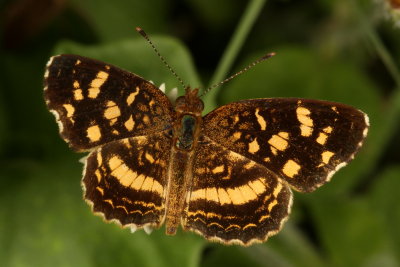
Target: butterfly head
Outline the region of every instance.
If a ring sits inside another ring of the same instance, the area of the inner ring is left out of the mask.
[[[183,113],[197,115],[201,115],[202,112],[204,108],[204,104],[202,100],[199,98],[198,93],[199,89],[198,88],[194,89],[189,88],[191,87],[186,87],[185,91],[185,95],[178,97],[175,102],[175,110],[180,113]]]

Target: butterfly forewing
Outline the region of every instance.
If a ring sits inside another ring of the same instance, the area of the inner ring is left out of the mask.
[[[165,192],[167,172],[171,146],[171,140],[165,132],[160,132],[150,135],[133,137],[111,142],[92,152],[87,159],[84,177],[82,182],[85,193],[84,194],[85,198],[92,206],[94,212],[100,213],[108,220],[115,220],[120,224],[124,226],[142,227],[146,225],[157,227],[163,222],[165,214]]]
[[[247,100],[229,104],[215,110],[205,116],[203,134],[219,144],[230,150],[240,154],[264,166],[287,182],[297,190],[305,192],[312,191],[330,179],[334,172],[352,159],[366,137],[368,126],[368,118],[363,112],[346,105],[325,101],[298,99],[263,99]]]
[[[75,55],[59,55],[51,58],[47,66],[45,77],[45,99],[49,109],[56,115],[60,128],[60,133],[73,149],[83,151],[107,143],[111,141],[166,129],[172,123],[173,108],[169,100],[159,89],[149,82],[136,75],[99,61]]]
[[[270,236],[278,232],[289,214],[291,204],[292,194],[287,184],[281,181],[277,176],[262,165],[205,138],[198,147],[195,158],[192,189],[187,196],[187,207],[184,215],[183,228],[197,232],[209,239],[215,240],[230,244],[248,245],[252,243],[265,241]]]

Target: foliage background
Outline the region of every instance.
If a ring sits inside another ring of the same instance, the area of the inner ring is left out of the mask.
[[[400,207],[399,203],[400,173],[399,113],[400,109],[400,28],[395,28],[383,0],[321,0],[303,1],[283,0],[221,1],[201,0],[134,0],[82,0],[9,0],[0,2],[1,25],[0,76],[0,266],[262,266],[400,266]],[[80,185],[82,166],[77,160],[83,156],[73,153],[61,139],[54,118],[46,109],[42,94],[42,80],[45,64],[51,55],[67,52],[96,58],[125,68],[159,84],[166,81],[168,89],[179,85],[146,43],[133,29],[139,25],[148,32],[164,56],[186,82],[203,88],[242,68],[267,52],[275,51],[278,55],[223,86],[214,90],[206,97],[207,109],[239,99],[282,96],[305,97],[338,101],[358,107],[370,115],[371,123],[370,133],[363,149],[352,163],[338,173],[330,183],[311,194],[296,194],[292,214],[281,233],[263,244],[246,248],[209,243],[194,234],[179,232],[176,237],[166,237],[161,228],[148,235],[141,231],[133,235],[92,215],[83,200]]]

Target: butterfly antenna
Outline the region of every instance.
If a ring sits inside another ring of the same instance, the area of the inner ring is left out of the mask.
[[[220,82],[209,87],[204,91],[200,97],[202,97],[206,94],[213,89],[222,85],[226,83],[234,78],[239,75],[242,74],[250,69],[256,65],[266,60],[275,55],[277,54],[273,52],[271,53],[269,53],[263,56],[257,60],[253,62],[246,67],[227,78]]]
[[[167,62],[165,59],[159,52],[149,37],[142,28],[138,27],[136,27],[136,31],[144,37],[150,45],[161,60],[167,68],[168,68],[181,84],[184,87],[182,88],[186,88],[186,86],[183,81],[177,74],[174,70]]]

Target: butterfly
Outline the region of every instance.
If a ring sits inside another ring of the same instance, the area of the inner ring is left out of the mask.
[[[292,203],[292,191],[311,192],[331,179],[332,175],[352,159],[366,138],[369,124],[367,115],[358,109],[343,104],[325,101],[294,98],[269,98],[244,100],[221,106],[202,117],[204,105],[198,94],[199,90],[186,87],[184,95],[178,97],[174,103],[154,84],[134,74],[103,62],[76,55],[58,55],[50,58],[46,68],[44,84],[44,97],[50,111],[56,116],[61,136],[73,150],[80,152],[90,152],[85,161],[82,184],[85,199],[90,205],[94,213],[102,215],[106,221],[112,221],[133,231],[143,228],[147,231],[161,227],[164,223],[167,235],[174,235],[180,224],[184,230],[194,231],[209,240],[230,244],[248,245],[265,241],[271,236],[279,232],[289,215]]]

